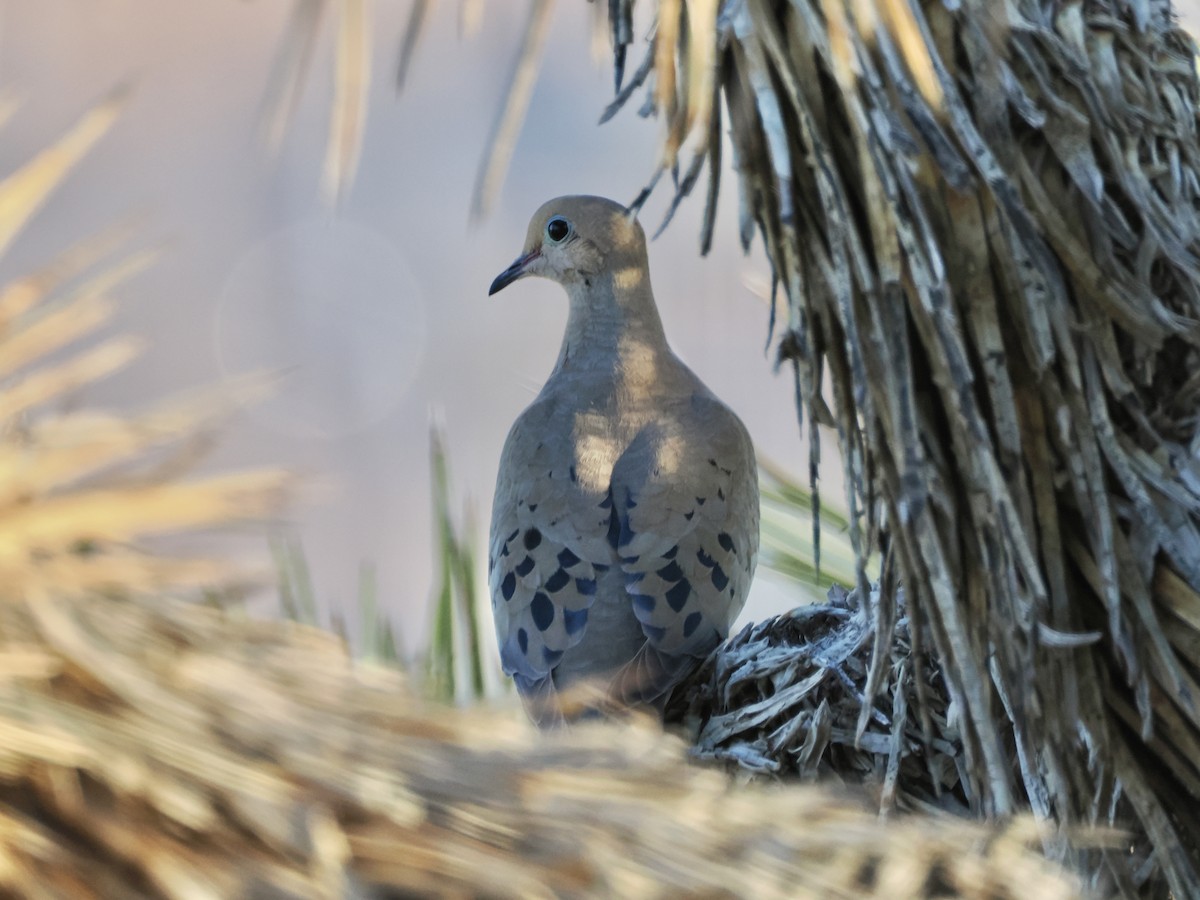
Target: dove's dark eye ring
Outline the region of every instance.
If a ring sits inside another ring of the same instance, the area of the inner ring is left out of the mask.
[[[570,235],[572,231],[572,227],[570,222],[561,216],[554,216],[547,222],[545,230],[548,238],[552,243],[559,244],[563,243]]]

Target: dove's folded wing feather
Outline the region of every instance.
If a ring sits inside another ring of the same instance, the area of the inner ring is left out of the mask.
[[[710,396],[696,395],[651,427],[644,428],[616,464],[613,474],[613,493],[620,525],[617,549],[634,613],[659,660],[638,659],[634,664],[648,671],[656,666],[668,683],[688,658],[703,657],[725,637],[745,601],[756,560],[758,543],[758,491],[752,446],[741,423],[732,412]]]
[[[597,595],[598,581],[613,559],[608,537],[611,504],[606,493],[590,492],[580,487],[573,467],[563,459],[562,450],[541,439],[554,433],[545,421],[553,411],[535,404],[518,419],[507,441],[501,463],[494,502],[489,555],[489,575],[493,612],[503,667],[526,691],[547,678],[566,652],[583,640],[589,614]]]

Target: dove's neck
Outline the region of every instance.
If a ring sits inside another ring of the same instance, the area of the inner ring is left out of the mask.
[[[642,385],[650,386],[675,359],[667,343],[645,269],[631,269],[600,275],[566,285],[570,303],[567,326],[554,375],[594,374]]]

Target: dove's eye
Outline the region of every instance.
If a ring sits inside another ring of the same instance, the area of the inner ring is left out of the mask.
[[[572,228],[570,222],[561,216],[555,216],[548,221],[546,227],[546,234],[550,241],[554,243],[562,243],[570,235]]]

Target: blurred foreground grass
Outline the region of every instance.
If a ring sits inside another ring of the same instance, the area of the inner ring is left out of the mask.
[[[206,443],[202,438],[239,402],[261,394],[261,386],[248,380],[219,391],[195,391],[167,399],[151,410],[131,416],[93,409],[45,410],[133,362],[143,343],[127,335],[111,336],[81,349],[78,344],[95,336],[116,314],[113,292],[150,262],[154,255],[142,250],[120,250],[129,236],[128,229],[115,228],[73,246],[33,274],[0,286],[0,586],[10,596],[69,590],[157,591],[176,585],[201,585],[232,577],[233,567],[215,560],[171,559],[147,551],[144,540],[159,535],[197,529],[238,519],[261,519],[277,506],[287,478],[271,469],[180,480],[179,472],[189,470]],[[124,102],[123,95],[115,94],[92,108],[61,138],[0,183],[0,254],[95,142],[112,126]]]

